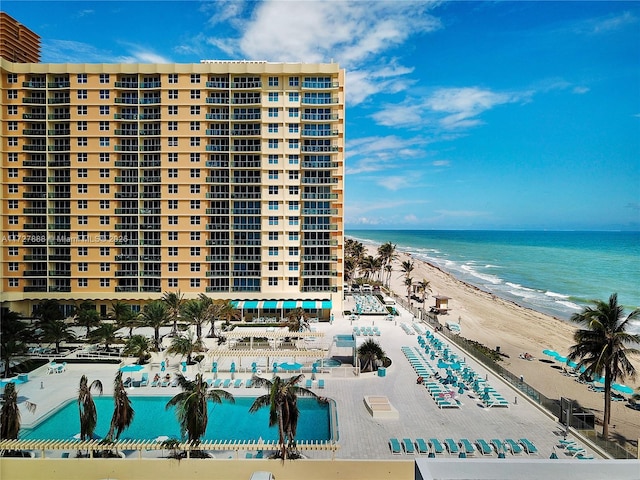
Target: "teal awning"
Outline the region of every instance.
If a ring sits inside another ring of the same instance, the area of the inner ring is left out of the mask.
[[[258,301],[244,301],[244,305],[243,308],[246,309],[256,309],[258,305]]]
[[[294,301],[284,301],[283,306],[284,309],[293,309],[297,308],[298,304],[298,302]]]
[[[317,302],[315,301],[303,301],[302,304],[302,308],[305,309],[316,309],[317,307]]]
[[[265,309],[277,309],[278,303],[277,301],[264,301],[263,304],[262,308]]]
[[[330,300],[323,300],[322,303],[322,309],[331,309],[332,307],[332,301]]]

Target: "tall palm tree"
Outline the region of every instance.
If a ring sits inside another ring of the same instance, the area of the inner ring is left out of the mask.
[[[220,305],[219,314],[219,318],[225,319],[225,324],[227,327],[232,319],[240,320],[242,318],[242,314],[240,310],[236,308],[235,304],[230,300],[222,300]]]
[[[202,374],[198,373],[194,381],[188,380],[182,375],[178,373],[177,378],[178,386],[183,390],[168,401],[166,405],[166,409],[176,406],[176,415],[181,429],[182,437],[186,434],[189,442],[193,444],[198,443],[200,439],[206,432],[208,417],[207,402],[211,401],[214,403],[221,404],[223,399],[235,403],[233,395],[225,390],[215,389],[208,389],[208,385],[203,379]]]
[[[116,301],[112,303],[109,316],[115,321],[119,328],[129,328],[129,337],[131,337],[133,333],[133,328],[138,327],[138,320],[130,305],[121,301]]]
[[[345,261],[349,260],[353,266],[353,276],[355,277],[357,274],[365,254],[365,249],[364,245],[360,242],[352,239],[346,238],[344,247],[345,255]]]
[[[4,367],[4,376],[7,377],[11,376],[11,368],[12,358],[23,353],[26,349],[26,343],[30,336],[30,330],[24,322],[20,318],[19,314],[10,310],[5,310],[0,315],[0,354]]]
[[[418,289],[418,291],[422,294],[421,296],[422,306],[424,310],[424,304],[426,299],[427,293],[431,291],[430,282],[423,278],[423,280],[417,283]]]
[[[410,306],[411,304],[411,294],[413,285],[413,281],[412,277],[407,276],[404,280],[404,285],[406,286],[407,290],[407,302]]]
[[[81,303],[76,312],[75,320],[77,325],[86,328],[86,337],[89,337],[91,328],[99,325],[100,321],[100,317],[99,313],[95,309],[95,305],[87,301]]]
[[[140,325],[152,328],[154,329],[154,336],[155,348],[159,351],[160,343],[159,329],[167,324],[168,316],[168,312],[164,302],[156,300],[145,305],[139,316]]]
[[[309,316],[307,312],[301,307],[297,307],[286,314],[287,321],[286,325],[290,332],[299,332],[309,330]]]
[[[18,396],[16,387],[14,383],[8,383],[5,387],[2,396],[2,406],[0,410],[0,439],[6,440],[17,439],[21,424],[21,417],[18,405]],[[25,404],[29,412],[35,412],[36,405],[27,401]]]
[[[56,355],[59,351],[61,342],[75,341],[76,337],[69,325],[68,326],[64,320],[49,320],[41,323],[41,329],[43,330],[42,339],[46,342],[50,342],[55,344],[55,349]]]
[[[97,423],[97,410],[91,392],[94,388],[101,396],[103,389],[101,381],[96,379],[89,385],[86,375],[82,375],[79,386],[77,403],[79,408],[80,430],[80,440],[92,439]]]
[[[271,380],[265,378],[254,376],[253,381],[257,387],[264,387],[268,389],[269,393],[256,398],[248,411],[253,413],[264,407],[270,407],[269,422],[270,427],[277,425],[279,434],[279,442],[281,449],[279,455],[282,460],[289,458],[294,459],[300,457],[296,444],[295,439],[300,412],[297,406],[297,396],[310,396],[315,398],[319,401],[326,401],[310,390],[298,385],[305,376],[301,374],[286,379],[276,376]]]
[[[583,311],[572,315],[571,320],[583,327],[575,332],[574,337],[576,344],[570,348],[568,358],[575,361],[579,359],[578,365],[585,368],[585,374],[591,376],[604,376],[604,414],[602,435],[607,440],[611,413],[611,386],[613,382],[626,378],[635,379],[636,371],[628,356],[640,354],[640,350],[630,346],[640,344],[640,335],[627,332],[632,320],[640,317],[640,309],[636,309],[624,318],[624,308],[618,304],[616,292],[609,297],[608,302],[597,300],[592,301],[594,306],[585,307]]]
[[[386,274],[386,286],[389,287],[390,285],[390,283],[391,275],[393,271],[393,267],[392,263],[389,263],[384,266],[384,270]]]
[[[132,335],[126,342],[122,354],[125,355],[136,356],[138,359],[138,364],[142,366],[145,362],[150,349],[150,342],[145,336],[141,335]]]
[[[386,267],[391,267],[392,262],[397,256],[395,252],[396,250],[396,245],[391,242],[386,242],[378,247],[378,253],[382,260],[382,265],[381,267],[383,271],[388,273],[390,270]],[[387,285],[388,287],[388,280]]]
[[[182,305],[184,301],[184,297],[179,290],[176,292],[164,292],[161,300],[165,305],[167,309],[169,318],[173,322],[172,326],[171,335],[177,335],[178,329],[177,323],[180,316]]]
[[[202,341],[193,338],[192,331],[188,334],[174,337],[171,344],[167,350],[167,353],[180,355],[186,358],[187,363],[191,365],[192,356],[194,352],[199,352],[202,348]]]
[[[36,305],[34,309],[33,314],[40,322],[44,322],[56,320],[63,320],[65,316],[58,300],[50,299],[46,299],[41,301]]]
[[[202,341],[202,330],[203,326],[207,321],[207,310],[212,301],[207,297],[189,300],[184,303],[181,310],[183,318],[188,322],[196,327],[196,336],[199,343]]]
[[[122,376],[122,371],[119,370],[115,376],[114,385],[114,409],[107,438],[110,442],[119,439],[121,433],[131,425],[134,417],[134,410],[123,383]]]
[[[108,351],[111,344],[115,343],[117,339],[116,333],[119,328],[115,324],[111,323],[102,323],[98,328],[92,331],[89,335],[89,339],[93,342],[100,343],[104,343],[105,350]]]
[[[358,357],[360,360],[361,366],[361,371],[365,372],[377,370],[377,361],[383,359],[386,355],[380,345],[372,339],[368,339],[360,345],[357,350]]]
[[[407,288],[407,302],[410,306],[411,292],[413,284],[413,279],[411,278],[411,274],[415,267],[414,262],[410,260],[406,260],[401,263],[401,271],[405,277],[404,284]]]

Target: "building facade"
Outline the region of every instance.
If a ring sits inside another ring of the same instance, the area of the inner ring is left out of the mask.
[[[40,61],[40,37],[32,31],[4,12],[0,12],[0,57],[15,63],[36,63]]]
[[[102,313],[117,299],[139,305],[168,291],[179,291],[190,299],[204,293],[213,298],[236,300],[246,313],[282,313],[284,306],[304,306],[325,318],[332,307],[341,306],[343,282],[344,106],[344,71],[334,64],[204,61],[198,64],[60,64],[14,63],[1,59],[1,151],[2,189],[0,207],[2,226],[0,292],[1,305],[26,314],[42,299],[55,298],[66,304],[84,300],[95,302]]]

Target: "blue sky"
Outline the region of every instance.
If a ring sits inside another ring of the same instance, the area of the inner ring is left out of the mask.
[[[191,63],[206,59],[337,62],[347,70],[346,173],[345,223],[347,228],[443,229],[640,229],[640,2],[405,2],[235,1],[43,2],[3,0],[2,9],[42,36],[42,61],[55,63],[160,62]]]

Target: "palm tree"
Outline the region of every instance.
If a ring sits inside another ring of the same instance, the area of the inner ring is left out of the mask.
[[[378,247],[378,253],[382,260],[382,268],[385,272],[390,273],[391,264],[397,256],[395,252],[396,250],[396,245],[391,242],[386,242]],[[388,287],[388,280],[387,285]]]
[[[49,320],[40,324],[43,331],[42,338],[45,342],[50,342],[55,344],[55,349],[56,355],[59,351],[61,342],[65,341],[66,342],[75,340],[76,336],[64,320]]]
[[[415,267],[414,262],[410,260],[406,260],[401,263],[401,272],[406,276],[404,277],[409,277],[414,269]]]
[[[99,313],[95,309],[95,305],[87,301],[83,301],[77,310],[76,317],[76,325],[86,328],[86,337],[89,337],[91,328],[99,325],[100,321],[100,317]]]
[[[188,380],[182,375],[177,373],[177,382],[182,391],[169,400],[166,405],[166,409],[176,406],[176,415],[181,429],[182,437],[186,434],[189,442],[193,444],[197,443],[206,432],[208,417],[207,403],[210,399],[213,403],[221,404],[223,399],[235,403],[233,395],[225,390],[215,389],[208,390],[208,385],[203,379],[202,374],[198,373],[194,381]]]
[[[377,370],[377,361],[383,359],[386,355],[378,343],[372,339],[368,339],[363,343],[361,344],[357,351],[360,362],[362,366],[360,370],[364,372]]]
[[[182,305],[184,301],[184,297],[179,290],[176,292],[164,292],[161,300],[167,308],[169,318],[173,323],[171,333],[172,336],[177,335],[178,327],[177,323],[180,316]]]
[[[407,276],[406,278],[405,276],[404,284],[407,288],[407,302],[410,307],[411,305],[411,293],[413,285],[413,280],[411,277]]]
[[[61,307],[58,301],[59,300],[47,299],[39,302],[35,307],[33,312],[33,316],[43,323],[48,321],[59,320],[63,320],[65,317]]]
[[[300,412],[297,406],[297,396],[310,396],[322,401],[326,401],[310,390],[298,385],[305,376],[301,374],[285,379],[276,376],[271,380],[265,378],[254,376],[252,380],[257,387],[264,387],[268,389],[269,393],[256,398],[248,411],[253,413],[264,407],[270,407],[269,422],[270,427],[277,425],[279,434],[279,442],[281,449],[279,455],[283,461],[287,458],[295,459],[299,457],[295,440],[296,431]]]
[[[23,353],[27,349],[25,344],[28,340],[30,331],[24,322],[20,318],[19,314],[10,310],[4,310],[0,316],[0,354],[4,367],[4,376],[8,378],[11,374],[11,366],[12,358]]]
[[[202,328],[207,320],[207,310],[212,301],[207,297],[189,300],[182,305],[182,316],[191,324],[195,325],[196,329],[196,336],[199,343],[202,341]]]
[[[202,346],[201,340],[194,339],[191,331],[187,336],[177,336],[172,339],[172,343],[167,350],[167,353],[180,355],[187,358],[186,359],[187,364],[191,364],[192,357],[193,353],[201,350]]]
[[[107,438],[108,442],[119,439],[121,433],[131,425],[134,415],[134,410],[123,383],[122,376],[122,371],[119,370],[115,376],[114,385],[114,409]]]
[[[363,256],[364,258],[365,248],[362,243],[352,239],[346,238],[344,247],[345,257],[345,264],[348,259],[353,266],[353,276],[355,277],[362,262]]]
[[[225,320],[225,325],[229,326],[231,320],[234,319],[238,320],[242,318],[242,315],[240,310],[236,308],[235,304],[230,300],[222,300],[220,305],[219,312],[219,317]]]
[[[389,263],[384,266],[384,270],[386,274],[386,286],[389,287],[390,283],[391,275],[393,271],[393,265],[390,263]]]
[[[288,312],[287,317],[286,315],[287,321],[286,325],[290,332],[301,332],[309,329],[308,313],[301,307],[298,307]]]
[[[102,394],[103,388],[101,381],[96,379],[89,385],[86,375],[82,375],[80,380],[77,403],[78,401],[80,424],[80,439],[82,440],[91,439],[94,433],[97,422],[97,410],[91,392],[94,388],[100,394]]]
[[[119,328],[112,323],[102,323],[98,328],[92,331],[89,335],[90,341],[98,343],[104,343],[106,352],[110,350],[109,349],[110,345],[116,342],[117,338],[116,334]]]
[[[629,346],[640,344],[640,335],[631,333],[627,331],[633,319],[640,317],[640,309],[636,309],[624,318],[624,308],[618,304],[616,292],[609,297],[609,302],[597,300],[592,301],[594,307],[586,307],[582,312],[572,315],[571,320],[585,328],[577,330],[574,335],[575,345],[571,347],[568,358],[575,361],[579,358],[578,367],[585,367],[585,374],[591,377],[604,375],[604,402],[603,437],[607,439],[611,413],[611,383],[627,378],[635,379],[636,371],[628,356],[640,354],[640,350]]]
[[[18,394],[14,383],[8,383],[5,387],[2,396],[2,406],[0,410],[0,439],[7,440],[17,439],[21,424],[21,417],[18,405]],[[25,404],[28,410],[33,413],[36,409],[36,405],[26,400]]]
[[[114,320],[116,325],[120,328],[129,328],[129,337],[132,337],[133,328],[138,327],[138,320],[130,305],[121,301],[117,301],[112,303],[110,314],[109,316]]]
[[[149,340],[145,336],[141,335],[134,335],[129,338],[125,344],[122,354],[125,355],[138,357],[138,364],[142,365],[145,363],[148,352],[149,354],[150,347]]]
[[[422,304],[423,310],[424,308],[424,304],[426,299],[427,293],[431,291],[430,284],[430,282],[423,278],[423,280],[417,283],[418,289],[418,291],[422,294],[421,298]]]
[[[140,324],[142,326],[150,327],[154,329],[154,334],[155,348],[159,351],[160,343],[159,329],[167,324],[167,309],[164,302],[156,300],[145,305],[139,316]]]

